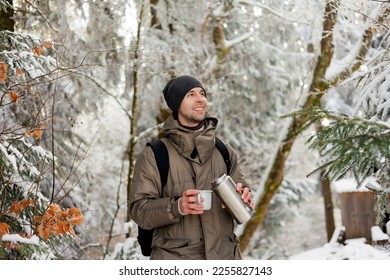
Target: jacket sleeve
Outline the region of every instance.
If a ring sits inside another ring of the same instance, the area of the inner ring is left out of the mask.
[[[144,229],[149,229],[179,222],[182,216],[178,213],[178,203],[177,198],[162,197],[162,188],[159,173],[152,149],[148,146],[139,156],[135,164],[134,173],[130,191],[130,209],[129,209],[132,220]]]
[[[227,148],[228,148],[231,159],[231,168],[230,175],[235,183],[241,183],[244,187],[248,187],[251,189],[248,183],[246,182],[245,177],[240,167],[237,153],[236,152],[229,144],[226,144]]]

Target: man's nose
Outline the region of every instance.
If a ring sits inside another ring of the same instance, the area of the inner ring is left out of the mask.
[[[200,93],[199,93],[195,96],[197,97],[197,101],[202,101],[206,99],[205,95]]]

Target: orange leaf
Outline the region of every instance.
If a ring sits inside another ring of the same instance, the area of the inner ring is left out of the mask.
[[[57,220],[66,220],[66,219],[68,215],[66,212],[67,211],[60,211],[62,212],[58,212],[55,217]]]
[[[0,239],[3,235],[8,234],[9,234],[9,228],[8,224],[4,223],[5,222],[0,222]]]
[[[18,77],[19,77],[23,75],[23,71],[21,69],[17,69],[15,73]]]
[[[17,215],[19,215],[21,211],[23,211],[27,206],[31,205],[35,205],[35,201],[30,199],[26,199],[19,202],[14,202],[11,207],[8,211],[9,213],[13,213]]]
[[[52,46],[52,42],[50,41],[44,41],[43,44],[44,47],[47,48],[51,48]]]
[[[39,129],[35,129],[33,132],[33,133],[35,140],[39,140],[39,138],[40,138],[42,134],[42,130],[38,128]]]
[[[61,212],[61,207],[57,204],[50,204],[48,207],[47,213],[51,216],[55,216],[57,213]]]
[[[83,216],[81,210],[77,208],[69,208],[68,211],[70,218],[68,219],[70,223],[75,224],[73,225],[78,225],[82,223],[83,221]]]
[[[69,230],[70,226],[71,227],[70,223],[65,221],[66,222],[61,222],[57,223],[59,224],[60,233],[62,234],[66,234]]]
[[[41,56],[43,51],[43,46],[39,45],[41,46],[37,46],[36,48],[37,54],[39,56]]]
[[[80,209],[76,208],[71,208],[67,210],[63,210],[58,204],[50,204],[47,210],[43,217],[35,216],[36,227],[36,231],[39,236],[45,239],[49,239],[51,234],[59,235],[62,234],[69,234],[73,236],[73,237],[77,237],[74,231],[72,224],[78,224],[82,222],[82,214]]]
[[[34,217],[35,223],[37,223],[38,224],[42,222],[43,218],[42,216],[36,216]]]
[[[9,93],[10,100],[14,103],[16,103],[19,98],[18,94],[15,92],[13,91]]]
[[[22,201],[21,204],[25,207],[29,206],[30,205],[34,206],[36,201],[32,199],[26,199]]]
[[[32,133],[34,136],[35,140],[37,140],[37,142],[40,138],[42,134],[42,132],[45,128],[46,130],[46,127],[44,123],[42,123],[39,128],[34,129],[32,132]]]
[[[47,212],[46,211],[42,217],[43,221],[42,222],[46,224],[55,222],[54,217],[51,213]]]
[[[58,223],[56,223],[54,224],[49,227],[46,228],[50,228],[51,233],[56,234],[54,235],[58,235],[60,234],[59,232],[59,228]]]
[[[31,137],[32,133],[32,131],[30,130],[26,130],[25,133],[26,138],[27,137]]]
[[[12,213],[16,215],[19,215],[21,211],[22,211],[24,207],[18,202],[14,202],[8,211],[10,213]]]
[[[4,73],[7,71],[8,67],[8,65],[4,62],[0,62],[0,68],[3,72]]]
[[[46,239],[45,236],[44,232],[44,228],[43,224],[40,224],[38,225],[36,230],[38,235],[41,237]]]
[[[43,50],[43,46],[39,45],[41,46],[38,46],[32,49],[32,51],[35,55],[40,56],[42,55]]]
[[[70,223],[69,226],[67,229],[67,233],[71,234],[73,237],[77,237],[76,233],[74,231],[73,227],[70,226]]]
[[[7,73],[6,73],[8,68],[7,64],[3,62],[0,62],[0,83],[2,83],[7,77]]]

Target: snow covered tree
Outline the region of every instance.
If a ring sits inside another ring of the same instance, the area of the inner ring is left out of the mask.
[[[76,237],[74,226],[82,223],[83,219],[80,209],[60,206],[62,200],[66,199],[66,195],[69,190],[66,181],[58,182],[55,175],[61,168],[61,162],[52,151],[47,149],[44,144],[45,139],[53,139],[53,133],[52,124],[55,113],[55,82],[58,77],[58,69],[56,61],[52,56],[55,52],[52,40],[43,40],[36,35],[18,33],[7,30],[0,30],[0,163],[0,194],[1,198],[0,209],[0,259],[46,259],[61,258],[65,247],[69,246],[73,241],[71,237]],[[0,8],[7,10],[14,8],[10,4],[0,0]],[[71,174],[66,178],[71,181]],[[46,92],[44,88],[53,90]],[[56,186],[60,189],[57,193]]]
[[[377,201],[376,206],[378,224],[389,218],[390,210],[390,187],[389,183],[390,149],[390,109],[389,93],[390,85],[390,66],[388,62],[390,58],[389,48],[390,44],[389,36],[390,30],[386,16],[378,20],[377,27],[372,29],[376,36],[369,53],[365,60],[364,66],[351,77],[340,84],[340,87],[349,88],[352,84],[356,90],[352,93],[356,96],[351,103],[351,111],[341,110],[329,102],[326,110],[317,108],[300,113],[308,115],[308,125],[316,121],[320,121],[325,124],[324,128],[307,140],[311,147],[318,149],[323,159],[323,163],[319,168],[335,180],[348,176],[354,176],[358,189],[368,177],[375,177],[379,186],[370,186],[376,194]],[[384,15],[388,15],[389,7]]]
[[[347,3],[351,5],[340,6],[340,1],[327,1],[325,8],[323,27],[320,50],[313,72],[312,78],[307,96],[303,99],[301,107],[307,110],[314,106],[321,106],[322,97],[334,86],[348,78],[363,64],[363,60],[370,46],[372,37],[371,26],[375,25],[376,21],[371,19],[376,19],[388,14],[385,4],[377,3],[369,3],[356,7],[356,3]],[[278,146],[276,154],[271,164],[264,181],[264,189],[256,206],[257,214],[254,219],[248,222],[241,237],[242,239],[242,248],[245,249],[249,243],[251,237],[263,220],[270,204],[272,198],[283,180],[285,164],[297,135],[301,132],[307,121],[307,115],[293,115],[291,122],[280,145]],[[356,24],[361,24],[360,33],[355,33],[355,29],[351,27]],[[350,45],[338,41],[345,39]],[[341,25],[341,22],[346,23],[346,25]],[[353,44],[352,48],[347,47]],[[372,9],[373,5],[377,9]]]

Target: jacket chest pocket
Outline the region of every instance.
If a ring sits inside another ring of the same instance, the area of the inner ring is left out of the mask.
[[[181,196],[184,191],[188,189],[196,189],[196,183],[195,174],[191,165],[186,159],[182,158],[177,160],[170,160],[170,168],[168,173],[168,177],[166,189],[167,193],[170,197],[174,197]]]

